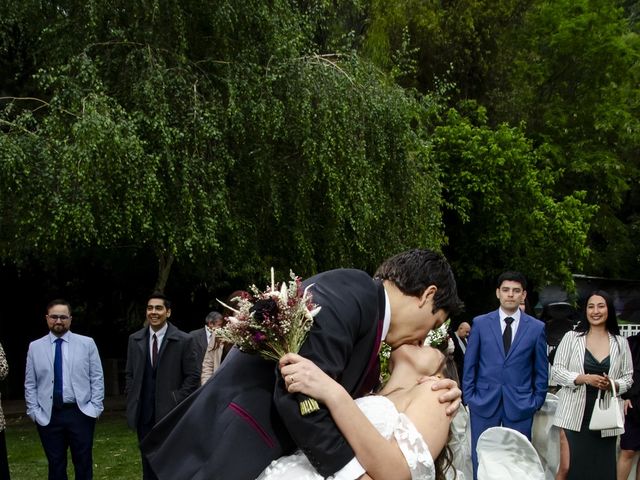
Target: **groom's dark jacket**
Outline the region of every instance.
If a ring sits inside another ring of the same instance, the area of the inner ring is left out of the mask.
[[[164,418],[142,442],[142,449],[160,480],[254,480],[271,461],[300,448],[322,476],[329,476],[338,471],[354,457],[354,453],[340,433],[326,408],[306,416],[300,416],[297,396],[287,393],[275,362],[241,352],[234,348],[211,379]],[[313,361],[356,397],[365,379],[367,371],[376,355],[385,307],[384,287],[360,270],[340,269],[322,273],[306,280],[303,285],[313,284],[311,290],[314,302],[322,307],[299,354]]]

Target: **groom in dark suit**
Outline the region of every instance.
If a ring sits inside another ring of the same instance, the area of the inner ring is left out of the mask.
[[[530,439],[534,413],[542,406],[545,400],[548,386],[548,372],[547,349],[544,324],[521,310],[518,305],[526,299],[526,279],[520,272],[505,272],[498,277],[496,295],[500,303],[498,310],[474,318],[464,358],[463,385],[463,395],[470,412],[473,471],[477,479],[477,458],[476,447],[479,436],[488,428],[501,425],[519,431]]]
[[[327,409],[321,405],[320,410],[305,416],[300,414],[297,396],[288,393],[275,363],[233,349],[214,377],[157,425],[143,443],[143,449],[160,480],[212,480],[221,479],[252,480],[273,460],[300,448],[322,476],[332,475],[344,468],[356,473],[353,478],[365,473],[355,460],[353,451],[335,425]],[[370,391],[377,376],[377,356],[381,340],[385,340],[393,348],[406,343],[421,344],[429,331],[443,323],[449,314],[457,311],[460,305],[452,272],[443,256],[427,250],[413,250],[392,257],[379,268],[374,279],[362,271],[347,269],[331,270],[307,279],[302,285],[312,285],[313,302],[322,307],[300,352],[341,383],[354,398]],[[442,380],[437,385],[443,392],[441,401],[453,401],[455,411],[461,393],[452,380]]]

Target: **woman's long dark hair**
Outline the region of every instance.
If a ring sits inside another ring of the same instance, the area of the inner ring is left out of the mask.
[[[604,298],[607,308],[607,319],[605,325],[605,327],[610,334],[615,335],[620,335],[620,331],[617,319],[617,315],[612,297],[606,292],[602,290],[596,290],[589,294],[586,299],[584,307],[584,317],[575,328],[575,332],[580,332],[581,336],[586,334],[590,329],[591,326],[586,315],[587,306],[590,298],[594,296],[599,296]]]
[[[452,474],[451,478],[454,480],[457,479],[456,470],[453,466],[453,453],[449,445],[452,435],[450,428],[446,445],[440,453],[434,460],[435,472],[436,473],[435,480],[445,480],[447,471],[451,468]],[[434,347],[443,352],[445,356],[445,360],[442,366],[441,373],[444,378],[449,378],[453,380],[457,383],[459,388],[461,388],[456,366],[452,356],[447,353],[448,343],[448,339],[439,345]]]

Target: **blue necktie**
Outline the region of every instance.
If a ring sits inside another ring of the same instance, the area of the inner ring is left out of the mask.
[[[62,344],[63,340],[59,338],[55,340],[56,345],[55,349],[54,364],[54,378],[53,401],[54,406],[59,407],[63,406],[63,384],[62,361]]]

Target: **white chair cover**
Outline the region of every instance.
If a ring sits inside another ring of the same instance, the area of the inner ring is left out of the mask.
[[[526,437],[519,432],[505,427],[492,427],[483,432],[479,438],[477,446],[478,460],[478,480],[545,480],[545,473],[536,450]]]
[[[553,425],[553,421],[558,402],[558,398],[555,394],[548,393],[544,404],[534,417],[532,435],[532,443],[537,451],[544,469],[546,480],[554,480],[559,466],[560,458],[560,446],[559,427]]]

